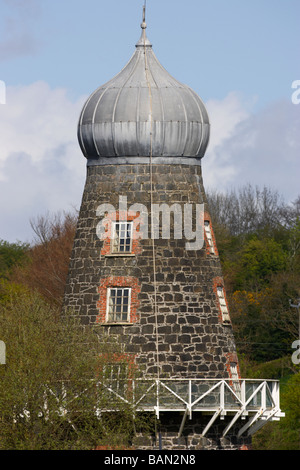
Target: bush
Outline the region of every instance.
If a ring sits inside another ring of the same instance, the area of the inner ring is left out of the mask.
[[[93,449],[102,442],[128,445],[134,430],[133,416],[134,412],[132,405],[107,392],[106,383],[112,376],[106,377],[103,373],[115,358],[120,364],[119,348],[118,343],[110,338],[102,337],[101,342],[95,329],[82,326],[77,318],[71,315],[60,317],[58,309],[51,306],[37,293],[31,291],[24,287],[1,282],[0,323],[1,339],[6,343],[7,363],[0,370],[0,449],[33,449]],[[129,377],[123,379],[132,380],[135,371],[131,368]],[[101,379],[101,385],[96,387],[97,379]]]

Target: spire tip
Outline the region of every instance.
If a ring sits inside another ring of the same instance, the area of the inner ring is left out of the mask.
[[[141,28],[144,29],[146,29],[147,25],[145,20],[146,16],[146,0],[145,1],[143,7],[143,19],[141,24]]]

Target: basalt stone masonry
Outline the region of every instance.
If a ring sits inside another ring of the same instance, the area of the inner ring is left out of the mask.
[[[84,324],[97,324],[110,334],[123,338],[126,352],[134,355],[146,374],[151,376],[157,372],[157,339],[158,343],[160,375],[167,377],[195,377],[228,378],[230,372],[229,363],[237,362],[231,322],[223,320],[216,286],[224,287],[223,278],[212,227],[210,229],[215,248],[214,253],[210,252],[207,237],[201,250],[186,250],[186,238],[176,239],[172,236],[174,222],[170,216],[170,239],[155,239],[155,272],[151,238],[137,240],[136,247],[130,254],[103,254],[103,248],[110,238],[101,240],[97,234],[97,226],[101,218],[96,216],[98,205],[109,203],[117,209],[119,205],[119,195],[127,195],[128,209],[137,202],[143,204],[149,210],[149,233],[151,221],[150,195],[150,174],[148,164],[109,166],[111,165],[88,166],[87,178],[80,211],[65,296],[65,305],[80,315]],[[202,180],[200,165],[153,165],[152,170],[154,204],[167,204],[170,208],[175,203],[184,209],[184,204],[189,203],[195,211],[196,204],[204,204],[205,212],[204,219],[210,222]],[[131,287],[131,299],[130,317],[128,322],[110,322],[106,320],[107,302],[107,291],[108,287]],[[156,318],[154,309],[156,301]]]
[[[244,436],[238,437],[239,426],[234,426],[231,432],[223,438],[222,435],[223,431],[228,424],[230,418],[226,417],[221,421],[211,427],[210,431],[206,436],[202,436],[202,431],[212,417],[208,415],[193,416],[193,420],[187,420],[181,436],[178,436],[178,430],[181,424],[182,415],[175,413],[161,413],[159,427],[160,431],[159,436],[154,434],[146,437],[140,434],[135,437],[133,444],[137,448],[141,450],[159,450],[161,441],[161,448],[164,450],[188,450],[192,451],[209,450],[251,450],[251,438]]]

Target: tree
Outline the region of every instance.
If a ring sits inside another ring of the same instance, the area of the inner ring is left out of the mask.
[[[280,321],[281,305],[277,305],[278,295],[272,287],[267,287],[257,292],[255,291],[235,291],[231,298],[231,318],[233,323],[237,347],[240,354],[246,354],[248,359],[256,362],[270,361],[282,357],[290,352],[293,339],[289,331],[283,328],[278,328],[278,322]]]
[[[31,220],[31,225],[35,235],[35,241],[28,254],[29,262],[25,265],[21,267],[16,267],[11,278],[17,282],[25,285],[32,289],[36,289],[50,302],[61,307],[67,277],[70,257],[72,249],[77,220],[77,215],[69,213],[58,213],[53,215],[38,216],[36,220]]]
[[[207,196],[209,208],[213,222],[227,227],[231,235],[246,235],[260,232],[266,235],[275,228],[284,224],[287,220],[287,212],[290,213],[290,209],[283,201],[278,192],[266,187],[260,188],[256,186],[255,188],[249,184],[225,194],[217,191],[208,191]]]
[[[292,343],[298,333],[298,321],[297,312],[289,307],[289,299],[299,299],[300,271],[300,233],[299,229],[300,197],[292,204],[286,205],[277,192],[265,187],[261,189],[248,185],[224,194],[216,191],[208,193],[208,202],[213,221],[221,261],[238,351],[246,355],[248,359],[261,362],[283,357],[290,352]]]
[[[289,270],[300,274],[300,219],[299,216],[291,226],[289,230],[287,245],[288,257]],[[300,202],[300,197],[299,200]]]
[[[72,315],[60,317],[58,309],[51,306],[38,294],[24,287],[2,281],[0,285],[0,323],[1,339],[6,343],[7,355],[7,364],[0,369],[0,449],[91,449],[102,443],[113,445],[129,445],[139,416],[133,419],[134,409],[132,404],[118,398],[116,394],[109,392],[107,386],[111,385],[113,365],[120,366],[122,359],[122,352],[117,341],[107,337],[99,336],[95,328],[82,326],[77,318]],[[135,370],[131,368],[129,377],[124,367],[123,383],[129,383],[134,378]]]
[[[283,388],[281,396],[281,408],[287,416],[278,422],[270,423],[263,427],[261,431],[254,435],[253,442],[254,450],[300,450],[300,374],[299,372],[290,378]]]
[[[25,262],[27,258],[27,252],[30,245],[23,243],[19,242],[15,243],[10,243],[4,240],[0,240],[0,278],[8,278],[10,274],[13,267],[21,264]]]
[[[240,254],[239,270],[236,281],[237,287],[242,288],[247,285],[248,289],[258,288],[259,286],[263,287],[269,283],[271,275],[284,270],[287,262],[287,256],[281,245],[271,238],[265,238],[261,240],[255,237],[246,242]]]

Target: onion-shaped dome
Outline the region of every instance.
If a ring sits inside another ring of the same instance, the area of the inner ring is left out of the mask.
[[[173,78],[162,66],[157,59],[145,32],[146,25],[143,21],[141,38],[136,45],[136,50],[128,63],[116,76],[96,90],[88,99],[84,106],[80,116],[78,127],[78,139],[83,153],[88,160],[90,164],[99,164],[104,160],[109,163],[108,158],[113,158],[114,163],[129,161],[138,162],[138,158],[151,157],[159,161],[177,161],[176,156],[181,161],[185,158],[194,158],[201,159],[204,155],[209,139],[209,118],[205,107],[201,99],[192,89]]]

